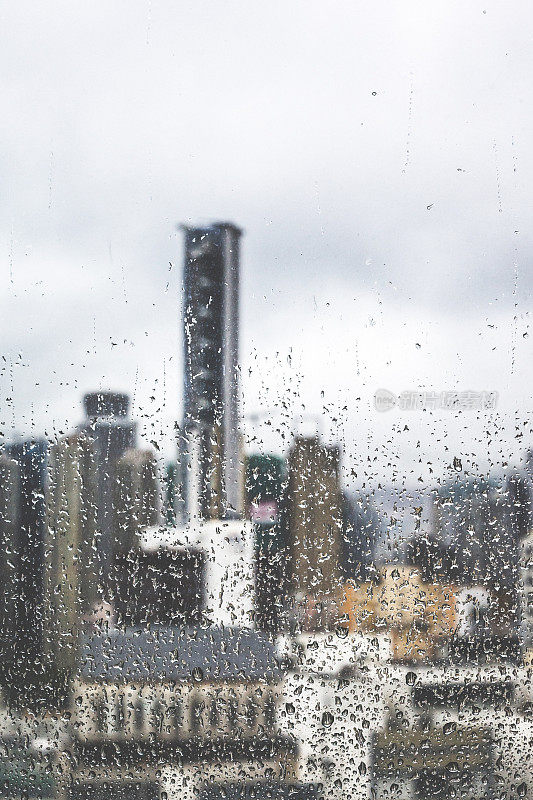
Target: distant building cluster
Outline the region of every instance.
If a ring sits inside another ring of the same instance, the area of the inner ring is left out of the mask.
[[[315,436],[294,436],[285,456],[245,452],[239,425],[239,229],[230,223],[185,229],[184,306],[184,408],[177,460],[162,471],[153,451],[139,447],[127,394],[100,390],[84,395],[84,419],[73,432],[52,441],[26,441],[5,446],[0,456],[0,571],[3,586],[0,608],[0,783],[3,796],[89,800],[238,799],[355,800],[454,797],[482,799],[533,797],[533,686],[533,544],[530,485],[526,473],[512,475],[503,489],[488,481],[455,482],[434,492],[429,529],[418,526],[402,562],[378,563],[375,546],[383,524],[369,496],[347,493],[342,483],[340,449]]]

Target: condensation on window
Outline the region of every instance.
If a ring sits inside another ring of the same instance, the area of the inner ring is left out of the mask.
[[[533,429],[531,421],[530,274],[532,11],[526,2],[357,3],[290,0],[267,3],[151,0],[39,4],[23,1],[3,7],[1,164],[5,200],[0,206],[2,341],[0,359],[0,797],[16,800],[533,800]]]

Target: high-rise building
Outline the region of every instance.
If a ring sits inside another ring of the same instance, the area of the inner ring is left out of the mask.
[[[58,669],[68,671],[76,665],[79,635],[83,621],[103,598],[98,545],[98,476],[95,467],[96,460],[93,441],[82,431],[61,439],[50,448],[49,461],[49,483],[47,495],[47,517],[45,551],[45,581],[46,619],[45,649],[50,662]]]
[[[152,451],[133,448],[126,451],[116,463],[115,468],[114,495],[114,519],[113,523],[114,539],[112,545],[112,553],[113,557],[120,553],[124,553],[139,546],[139,531],[143,528],[157,524],[159,517],[159,491],[156,462]]]
[[[20,680],[28,684],[36,674],[42,650],[44,598],[43,593],[44,547],[44,498],[46,474],[47,444],[42,440],[29,440],[6,446],[0,457],[0,574],[1,588],[0,611],[0,668],[7,685],[12,685]]]
[[[84,432],[93,444],[95,462],[97,518],[98,536],[96,543],[102,586],[108,585],[113,556],[116,521],[114,507],[116,496],[117,464],[126,451],[135,447],[136,435],[136,424],[128,418],[129,408],[129,398],[127,394],[105,391],[100,391],[86,394],[83,401],[87,419],[78,427],[79,432]]]
[[[43,593],[44,559],[45,495],[47,454],[47,442],[43,440],[26,440],[11,445],[6,448],[8,456],[16,463],[18,475],[18,491],[16,495],[17,516],[16,521],[16,534],[12,544],[11,562],[16,574],[18,587],[16,594],[18,607],[16,617],[17,630],[15,640],[19,662],[35,664],[41,654],[43,625],[44,597]]]
[[[181,489],[179,464],[175,461],[170,461],[166,466],[163,478],[163,485],[162,489],[163,503],[162,514],[164,519],[168,525],[172,525],[176,523],[178,516],[181,520],[181,516],[179,513],[181,505]]]
[[[527,658],[528,662],[531,662],[533,654],[533,531],[529,536],[524,538],[521,542],[520,577],[520,589],[521,637],[524,654]]]
[[[442,485],[434,496],[432,529],[426,540],[428,551],[421,560],[421,565],[429,577],[432,570],[441,579],[461,585],[482,584],[500,587],[511,595],[515,592],[518,558],[518,538],[523,525],[517,524],[516,513],[517,504],[514,483],[512,494],[507,487],[498,487],[493,481],[482,479],[469,479]]]
[[[360,493],[348,495],[344,492],[342,505],[343,521],[343,532],[342,563],[344,576],[359,581],[367,581],[375,571],[375,564],[376,543],[381,531],[379,516],[371,498]]]
[[[139,548],[139,533],[142,527],[157,524],[159,502],[156,464],[152,452],[135,449],[136,426],[127,416],[129,401],[127,395],[105,392],[86,394],[84,401],[87,417],[74,434],[62,438],[50,448],[47,506],[46,555],[45,564],[49,651],[56,666],[70,670],[76,663],[80,630],[107,607],[111,615],[120,602],[116,592],[127,583],[121,579],[128,554]],[[137,572],[136,579],[141,580],[143,575]]]
[[[273,455],[254,454],[246,459],[246,515],[254,523],[255,537],[256,623],[260,629],[275,632],[279,629],[282,610],[285,606],[286,586],[286,546],[283,521],[283,502],[285,490],[285,463],[280,457]]]
[[[3,452],[0,456],[0,578],[2,589],[0,596],[0,648],[2,673],[9,673],[10,667],[16,663],[16,654],[15,639],[17,627],[17,616],[19,585],[16,565],[17,557],[18,519],[18,500],[20,489],[20,476],[18,466],[15,460]]]
[[[186,519],[202,518],[207,519],[241,516],[243,508],[243,476],[239,427],[238,337],[239,329],[239,251],[240,229],[230,223],[219,223],[204,227],[185,227],[184,302],[183,316],[184,330],[184,413],[182,459]]]
[[[330,594],[340,587],[342,577],[341,567],[343,526],[342,513],[342,497],[340,489],[340,453],[338,448],[324,445],[318,437],[297,437],[288,457],[288,497],[287,506],[292,592],[296,596],[321,598]]]

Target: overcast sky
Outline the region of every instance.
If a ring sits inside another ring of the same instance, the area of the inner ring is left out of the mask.
[[[181,417],[181,296],[182,244],[176,223],[230,220],[244,228],[242,263],[242,343],[244,412],[266,414],[261,424],[247,422],[247,434],[279,449],[288,440],[295,415],[319,414],[324,433],[343,442],[346,481],[429,485],[448,475],[455,456],[467,471],[503,470],[533,444],[530,416],[533,372],[530,329],[533,156],[533,12],[528,2],[380,2],[295,0],[71,2],[19,2],[2,4],[0,164],[3,199],[0,208],[2,355],[0,379],[0,425],[4,436],[65,432],[81,419],[81,393],[102,387],[131,392],[145,441],[158,441],[163,455],[172,456],[172,421]],[[372,396],[376,389],[481,389],[500,392],[497,413],[373,411]]]

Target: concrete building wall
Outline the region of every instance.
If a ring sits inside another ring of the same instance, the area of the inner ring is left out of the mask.
[[[520,575],[520,601],[521,623],[521,633],[524,650],[529,659],[533,653],[533,532],[521,542]]]
[[[295,595],[311,595],[316,597],[329,594],[339,589],[341,581],[342,525],[342,516],[340,486],[340,455],[337,448],[323,446],[319,439],[314,438],[297,438],[288,456],[288,516],[290,560],[292,591]]]
[[[1,659],[3,668],[9,670],[16,662],[15,641],[17,629],[17,621],[20,590],[17,566],[19,555],[19,520],[20,470],[16,461],[3,452],[0,456],[0,578],[2,589],[0,611],[0,639]]]
[[[138,546],[141,528],[158,524],[160,513],[159,486],[157,476],[157,465],[152,451],[131,448],[126,451],[117,462],[115,469],[116,477],[114,488],[113,555],[126,552]]]
[[[70,669],[75,665],[77,652],[77,639],[82,621],[102,598],[98,588],[100,584],[97,541],[98,535],[97,491],[94,445],[84,433],[78,433],[61,440],[50,448],[49,467],[49,486],[47,500],[47,519],[45,545],[45,650],[59,669]]]

